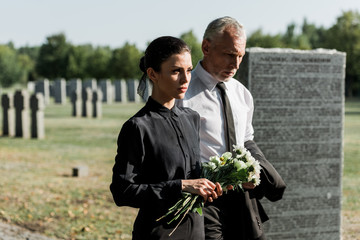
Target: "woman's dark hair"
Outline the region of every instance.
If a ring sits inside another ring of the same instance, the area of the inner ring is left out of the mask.
[[[146,49],[145,54],[140,60],[139,66],[143,74],[139,84],[138,90],[138,94],[143,97],[144,92],[146,87],[147,69],[151,67],[158,73],[161,69],[161,64],[174,54],[179,54],[185,51],[191,53],[191,51],[187,44],[181,39],[169,36],[164,36],[156,39],[151,42]]]

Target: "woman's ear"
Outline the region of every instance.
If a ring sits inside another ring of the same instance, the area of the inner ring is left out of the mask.
[[[150,80],[154,83],[158,82],[157,81],[157,74],[153,68],[149,67],[146,71],[147,71],[147,74]]]

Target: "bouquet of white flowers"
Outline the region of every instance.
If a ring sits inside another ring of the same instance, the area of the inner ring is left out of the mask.
[[[243,190],[242,185],[243,183],[250,182],[256,186],[260,184],[260,172],[261,168],[259,162],[253,158],[248,150],[243,147],[234,145],[234,154],[227,152],[224,153],[220,156],[212,156],[208,162],[202,164],[202,176],[200,177],[206,178],[213,182],[219,182],[222,188],[225,189],[228,185],[232,185],[235,189],[239,190],[239,189]],[[204,200],[198,195],[184,192],[182,197],[175,205],[170,208],[166,214],[157,220],[158,221],[171,214],[174,216],[168,223],[169,224],[181,216],[183,216],[169,236],[176,230],[188,212],[197,212],[202,216],[202,209],[204,205]]]

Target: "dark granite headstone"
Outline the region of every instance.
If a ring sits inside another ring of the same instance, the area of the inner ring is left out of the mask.
[[[97,80],[95,79],[87,79],[83,81],[83,88],[90,88],[92,91],[97,89]]]
[[[103,95],[101,90],[99,89],[95,91],[93,91],[92,101],[93,109],[93,117],[96,118],[101,118],[102,116],[102,103]]]
[[[82,115],[82,96],[81,92],[75,91],[73,91],[70,98],[72,106],[72,116],[77,117],[81,117]]]
[[[103,102],[107,104],[111,104],[113,101],[113,86],[111,82],[111,80],[107,79],[103,80],[102,79],[99,83],[99,86],[102,92],[102,102]]]
[[[44,97],[44,99],[45,105],[49,105],[50,101],[50,87],[49,80],[47,79],[42,79],[44,80],[39,80],[35,82],[35,93],[42,93]]]
[[[30,129],[29,108],[29,95],[27,91],[25,90],[19,90],[17,91],[16,91],[14,96],[15,116],[15,136],[18,137],[26,138],[30,138]]]
[[[93,115],[92,99],[93,91],[89,88],[84,88],[82,94],[82,106],[83,104],[82,112],[82,116],[85,117],[91,118]]]
[[[10,94],[2,94],[1,101],[3,112],[2,118],[3,122],[3,130],[2,132],[3,136],[15,137],[15,114],[14,103],[13,94],[8,93]]]
[[[60,104],[65,104],[66,102],[66,80],[61,78],[62,79],[56,79],[54,83],[54,93],[55,103]]]
[[[72,176],[75,177],[84,177],[88,176],[89,172],[88,166],[84,165],[78,165],[80,166],[73,167],[72,172]]]
[[[118,102],[126,103],[128,101],[127,92],[127,85],[125,80],[116,80],[115,82],[114,80],[115,96],[115,101]]]
[[[128,100],[131,102],[139,102],[141,101],[141,97],[137,94],[137,90],[139,82],[138,80],[130,79],[131,80],[127,80],[127,84]]]
[[[45,109],[43,95],[40,93],[36,93],[38,94],[33,94],[30,99],[31,117],[31,136],[32,138],[43,139],[45,138],[45,133],[44,112],[44,107]]]

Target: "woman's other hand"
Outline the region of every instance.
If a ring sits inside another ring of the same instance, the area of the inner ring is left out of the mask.
[[[182,189],[183,191],[199,195],[203,197],[205,201],[213,202],[213,200],[218,198],[218,197],[222,195],[223,192],[221,187],[219,183],[215,183],[215,184],[207,179],[203,178],[199,178],[201,179],[192,179],[182,180]]]

